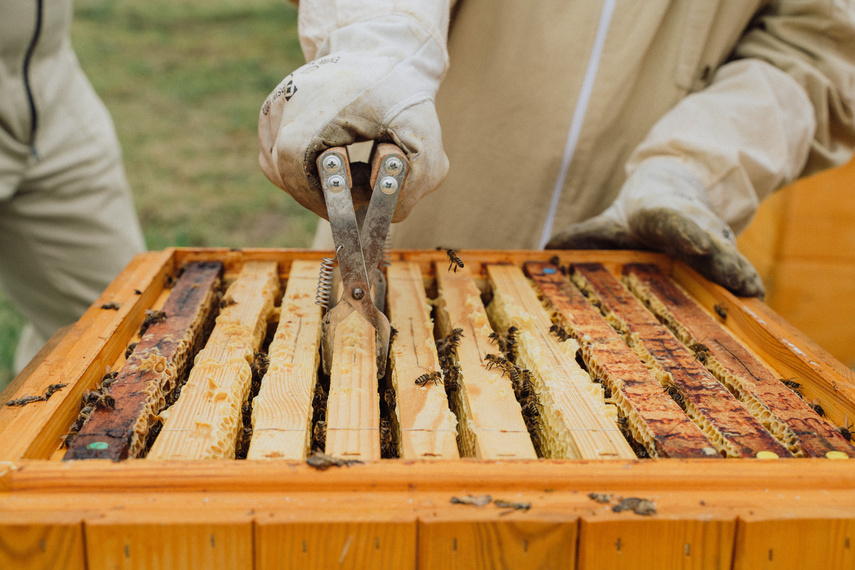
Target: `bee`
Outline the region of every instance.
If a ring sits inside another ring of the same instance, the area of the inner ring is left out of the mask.
[[[110,310],[119,310],[121,306],[120,304],[113,302],[109,302],[111,303],[106,303],[101,305],[100,307],[101,309]]]
[[[455,328],[448,335],[436,342],[437,351],[440,362],[444,364],[447,363],[452,352],[456,350],[463,336],[463,329],[459,328]]]
[[[685,399],[683,395],[674,384],[667,385],[665,390],[672,399],[682,408],[684,407],[685,403]]]
[[[7,401],[6,404],[8,406],[20,407],[38,401],[45,401],[45,396],[25,396],[23,397]]]
[[[46,402],[55,392],[56,392],[68,385],[65,383],[56,383],[48,386],[45,390],[43,397]]]
[[[312,455],[307,458],[306,462],[311,467],[318,470],[325,470],[331,467],[340,467],[363,463],[362,461],[353,459],[340,459],[323,453],[316,450]]]
[[[559,342],[563,342],[570,338],[569,334],[561,325],[556,323],[550,327],[549,332],[554,335],[558,338]]]
[[[252,374],[254,378],[262,378],[266,373],[270,363],[271,362],[267,354],[255,352],[253,356],[251,367]]]
[[[809,404],[809,405],[814,411],[816,413],[821,417],[825,417],[825,412],[821,405],[815,399],[814,403]]]
[[[537,405],[537,401],[536,397],[532,394],[524,400],[521,409],[522,412],[526,417],[531,418],[537,415],[538,411]]]
[[[511,381],[513,386],[518,386],[520,381],[520,368],[512,363],[508,362],[504,368],[503,372],[507,373]]]
[[[386,404],[390,411],[395,410],[396,398],[395,390],[392,388],[388,388],[390,389],[385,390],[384,397]]]
[[[125,352],[125,357],[126,359],[130,357],[136,347],[138,343],[130,343],[127,348]]]
[[[492,332],[488,337],[489,341],[497,346],[501,352],[506,352],[506,346],[505,339],[497,332]]]
[[[415,380],[415,384],[416,384],[422,387],[426,386],[429,382],[433,381],[435,385],[441,383],[443,379],[442,373],[437,371],[427,373],[420,376]]]
[[[398,333],[397,329],[393,327],[390,327],[390,338],[389,340],[390,344],[394,341]]]
[[[460,504],[480,507],[489,504],[492,500],[491,495],[480,495],[478,496],[469,495],[461,497],[452,496],[450,502],[453,504]]]
[[[327,399],[327,395],[323,387],[320,383],[316,383],[315,390],[312,403],[313,409],[317,410],[326,408]]]
[[[800,383],[796,382],[795,377],[790,379],[780,379],[781,382],[795,393],[798,397],[803,398],[803,395],[800,389],[802,386]]]
[[[392,457],[392,438],[391,425],[389,421],[385,419],[380,419],[379,432],[381,451],[381,457]]]
[[[447,256],[450,262],[449,266],[448,271],[452,271],[456,272],[458,268],[464,268],[464,264],[457,254],[453,249],[446,249]]]
[[[710,356],[710,352],[708,347],[701,343],[695,343],[689,347],[692,351],[696,357],[698,361],[702,364],[707,364],[707,361]]]
[[[103,376],[101,383],[101,388],[108,388],[114,383],[115,383],[118,378],[118,371],[114,371],[108,373]]]
[[[94,391],[87,391],[83,397],[83,402],[97,409],[107,409],[105,408],[114,409],[115,407],[115,399],[106,392],[93,390]]]
[[[226,296],[220,300],[219,307],[221,310],[227,307],[229,307],[237,304],[237,303],[232,297]]]
[[[722,321],[726,321],[728,314],[728,312],[726,308],[719,304],[715,304],[717,305],[714,305],[714,310],[716,314],[720,317]]]
[[[518,368],[519,374],[519,381],[514,386],[518,399],[524,399],[533,395],[537,395],[534,389],[534,386],[531,380],[531,373],[526,369]]]
[[[447,369],[445,372],[444,379],[445,389],[447,394],[452,394],[460,388],[459,379],[461,373],[461,369],[459,365],[455,364]]]
[[[313,440],[312,449],[318,449],[322,450],[325,448],[326,426],[326,422],[322,420],[316,423],[313,429]]]
[[[140,328],[139,334],[142,336],[147,330],[151,325],[162,322],[168,317],[163,311],[153,310],[146,310],[145,317],[142,324]]]
[[[515,326],[511,325],[513,326],[509,327],[506,333],[505,348],[505,352],[511,356],[515,353],[517,340],[516,340],[519,329]]]
[[[500,508],[505,508],[513,510],[529,510],[531,507],[531,502],[515,502],[499,499],[495,499],[494,502],[495,505]]]
[[[484,356],[487,362],[486,367],[489,370],[495,366],[500,366],[503,370],[505,365],[504,363],[508,361],[502,356],[495,354],[488,354]]]
[[[851,424],[847,426],[838,426],[837,430],[847,442],[851,442],[852,435],[851,431],[853,426]]]

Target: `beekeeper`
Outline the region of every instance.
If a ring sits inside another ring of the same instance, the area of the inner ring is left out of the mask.
[[[143,251],[144,243],[121,160],[120,148],[110,116],[83,73],[73,51],[70,36],[72,0],[3,0],[0,4],[0,283],[4,293],[27,320],[15,354],[14,367],[19,371],[57,329],[76,320],[137,252]]]
[[[397,207],[393,232],[395,247],[512,248],[640,248],[667,252],[685,261],[707,277],[742,295],[760,295],[764,288],[758,273],[736,248],[734,234],[746,228],[761,201],[798,177],[848,161],[855,143],[855,4],[842,0],[647,0],[548,1],[460,0],[452,7],[448,1],[302,0],[299,13],[300,39],[308,64],[289,74],[264,103],[259,121],[260,163],[266,175],[304,206],[325,217],[324,201],[316,177],[315,159],[324,148],[365,140],[394,141],[407,153],[412,169]]]

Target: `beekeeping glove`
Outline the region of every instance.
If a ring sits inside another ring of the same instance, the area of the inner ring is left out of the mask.
[[[710,208],[706,193],[701,183],[677,160],[659,158],[643,161],[626,181],[614,202],[602,214],[580,223],[572,224],[551,238],[546,247],[557,249],[645,249],[664,252],[685,262],[707,278],[724,286],[736,294],[744,296],[763,296],[764,287],[760,276],[751,264],[737,249],[733,232]]]
[[[260,165],[266,176],[305,207],[326,218],[326,207],[317,174],[316,158],[327,148],[363,141],[393,142],[401,148],[410,162],[410,169],[392,221],[404,220],[418,200],[438,186],[447,174],[448,162],[442,146],[440,127],[434,105],[434,98],[447,66],[446,42],[449,16],[448,0],[421,1],[417,0],[301,0],[299,22],[302,48],[309,62],[286,77],[264,102],[259,117]],[[369,202],[368,164],[354,163],[352,169],[354,203],[356,207]]]

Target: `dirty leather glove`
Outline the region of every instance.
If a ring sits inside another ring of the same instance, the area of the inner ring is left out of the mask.
[[[546,247],[554,249],[644,249],[664,252],[686,263],[707,278],[742,296],[763,296],[765,291],[761,278],[749,261],[737,251],[734,234],[726,223],[710,210],[703,185],[677,161],[666,159],[651,159],[641,164],[625,183],[614,203],[601,214],[584,222],[573,224],[551,238]]]
[[[447,173],[448,161],[442,146],[440,127],[434,105],[434,98],[447,66],[446,42],[448,22],[448,1],[427,3],[408,1],[355,0],[345,5],[323,0],[303,0],[300,7],[300,34],[307,57],[314,56],[314,60],[288,75],[264,102],[259,118],[260,165],[266,176],[305,207],[327,219],[327,212],[317,173],[316,159],[327,148],[363,141],[393,142],[401,148],[410,162],[410,170],[393,217],[396,222],[406,218],[416,202],[439,185]],[[357,208],[370,200],[369,165],[352,163],[353,202]]]

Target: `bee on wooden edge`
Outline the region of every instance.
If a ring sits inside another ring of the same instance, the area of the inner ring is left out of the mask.
[[[144,335],[147,330],[151,325],[165,321],[167,317],[166,313],[162,311],[156,310],[146,310],[144,319],[139,332],[140,336]]]

